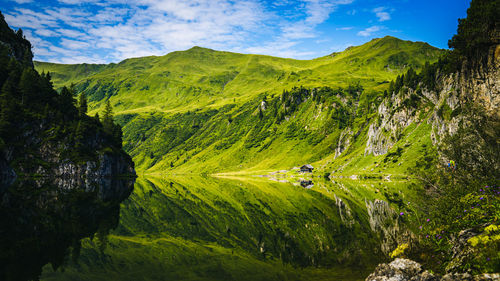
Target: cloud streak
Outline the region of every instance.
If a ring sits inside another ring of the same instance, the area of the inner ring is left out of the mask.
[[[391,15],[387,12],[385,7],[379,7],[374,9],[373,10],[373,11],[378,19],[379,23],[380,22],[386,21],[391,19]]]
[[[380,26],[372,26],[370,27],[358,32],[357,35],[360,36],[366,37],[370,36],[374,33],[379,31],[383,28]]]
[[[285,1],[269,3],[258,0],[244,0],[240,1],[224,0],[112,0],[108,1],[96,0],[59,0],[59,6],[23,5],[5,13],[6,20],[13,26],[23,28],[28,39],[33,42],[36,59],[58,62],[116,62],[127,58],[151,55],[161,55],[176,50],[186,49],[196,45],[210,48],[259,53],[264,54],[300,58],[312,55],[312,52],[300,51],[297,47],[304,40],[318,37],[320,33],[317,29],[318,25],[324,23],[339,6],[351,4],[355,0],[315,0]],[[285,17],[272,9],[288,7],[290,16]],[[19,3],[26,3],[30,0],[14,0]]]

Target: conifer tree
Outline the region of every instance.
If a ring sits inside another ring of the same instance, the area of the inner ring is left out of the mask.
[[[13,123],[16,113],[16,104],[14,99],[16,92],[16,88],[13,81],[11,79],[7,79],[7,80],[2,87],[0,94],[0,136],[5,140],[15,132],[15,127]]]
[[[38,80],[37,74],[33,69],[29,68],[25,68],[22,73],[19,83],[19,89],[21,93],[21,98],[20,102],[23,106],[29,99],[34,98],[34,97],[37,93],[39,89],[38,88]]]
[[[103,115],[102,123],[104,128],[105,132],[111,135],[113,134],[113,124],[114,126],[113,120],[113,116],[112,107],[110,103],[109,98],[106,103]]]
[[[85,130],[85,122],[81,122],[83,121],[81,119],[78,123],[77,128],[75,134],[75,148],[79,151],[81,151],[83,147],[84,134]]]
[[[391,81],[389,85],[389,89],[388,91],[390,95],[392,95],[394,91],[394,83],[391,79]]]
[[[79,117],[80,116],[82,116],[86,115],[88,109],[87,100],[85,93],[82,92],[79,97],[78,106]]]
[[[114,143],[117,147],[121,149],[122,147],[122,138],[123,134],[121,126],[117,124],[115,124],[113,130],[113,137]]]

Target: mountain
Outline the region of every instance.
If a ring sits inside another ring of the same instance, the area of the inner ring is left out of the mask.
[[[77,93],[85,93],[89,100],[90,115],[99,112],[108,99],[114,107],[117,121],[123,126],[125,150],[131,154],[139,170],[149,172],[204,173],[244,171],[248,172],[293,167],[301,164],[338,156],[338,144],[348,126],[363,131],[368,129],[367,123],[375,113],[376,105],[381,102],[389,82],[410,68],[421,70],[426,61],[435,62],[443,51],[421,42],[410,42],[387,36],[373,40],[361,46],[351,47],[342,52],[311,60],[298,60],[223,52],[197,47],[163,56],[128,59],[117,64],[101,65],[65,65],[35,62],[38,72],[50,72],[56,87],[68,86],[74,83]]]

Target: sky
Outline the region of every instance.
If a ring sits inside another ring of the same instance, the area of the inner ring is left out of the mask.
[[[35,60],[62,63],[104,63],[119,62],[127,58],[166,54],[173,51],[184,50],[197,46],[226,51],[267,55],[299,59],[310,59],[341,51],[350,46],[360,45],[373,39],[389,35],[406,40],[423,41],[440,48],[447,48],[447,43],[456,31],[458,18],[465,18],[471,0],[388,0],[384,1],[364,0],[213,0],[0,0],[0,10],[12,29],[22,28],[24,35],[32,43]]]

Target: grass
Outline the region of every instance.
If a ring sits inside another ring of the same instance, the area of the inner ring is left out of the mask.
[[[424,43],[404,41],[391,37],[383,37],[344,51],[312,60],[298,60],[223,52],[197,47],[163,56],[128,59],[117,64],[101,65],[64,65],[35,62],[36,70],[51,72],[56,88],[74,83],[76,91],[86,93],[89,99],[90,116],[101,111],[105,100],[109,99],[114,107],[116,119],[124,128],[124,148],[132,156],[138,171],[145,174],[192,174],[235,173],[258,174],[266,171],[289,168],[307,163],[317,163],[323,169],[329,169],[347,159],[352,163],[343,168],[347,172],[367,171],[377,157],[364,158],[363,151],[367,128],[375,118],[377,104],[381,101],[388,82],[411,66],[418,69],[427,61],[436,61],[441,51]],[[304,100],[281,100],[283,91],[298,86],[309,88],[329,87],[335,89],[359,84],[364,90],[359,97],[344,93],[317,98],[312,94]],[[333,160],[338,140],[345,128],[335,128],[337,120],[334,115],[339,106],[346,109],[350,118],[348,131],[360,134],[345,154],[346,158]],[[259,107],[264,99],[270,108],[263,111],[263,118],[259,118]],[[404,173],[404,168],[391,167],[387,172]],[[286,118],[280,119],[279,113]]]

